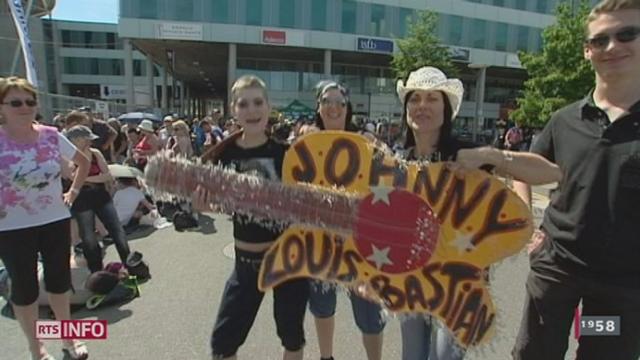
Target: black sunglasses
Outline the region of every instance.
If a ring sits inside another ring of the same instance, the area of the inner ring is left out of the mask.
[[[625,27],[614,33],[613,35],[607,34],[600,34],[595,36],[591,38],[586,39],[585,42],[589,47],[596,49],[605,49],[609,44],[612,36],[620,43],[627,43],[635,40],[640,34],[640,27],[631,26]]]
[[[14,108],[18,108],[22,106],[24,104],[29,107],[34,107],[37,105],[37,101],[32,99],[22,100],[21,100],[15,99],[17,100],[12,100],[7,102],[1,103],[6,105],[8,105],[7,104]]]

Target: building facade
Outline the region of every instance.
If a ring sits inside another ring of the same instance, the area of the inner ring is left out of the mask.
[[[480,72],[486,72],[481,128],[489,128],[514,101],[526,77],[517,56],[518,51],[539,51],[542,45],[541,33],[544,28],[554,22],[553,12],[560,0],[483,0],[471,1],[449,0],[208,0],[120,0],[119,37],[131,39],[135,47],[165,66],[197,94],[225,99],[232,80],[243,74],[253,73],[265,80],[269,87],[272,100],[276,106],[284,106],[296,99],[314,108],[313,87],[320,80],[330,78],[343,82],[350,88],[356,113],[364,116],[379,117],[399,117],[401,110],[395,95],[395,80],[389,66],[393,53],[397,50],[396,40],[407,36],[409,24],[421,9],[438,13],[438,37],[451,48],[455,61],[459,63],[466,92],[458,122],[466,127],[479,111],[475,103],[475,88]],[[170,65],[172,58],[186,67]]]

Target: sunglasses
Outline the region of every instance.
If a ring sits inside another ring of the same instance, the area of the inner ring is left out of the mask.
[[[29,107],[34,107],[37,105],[37,101],[33,99],[21,100],[15,99],[17,100],[12,100],[7,102],[1,103],[6,105],[8,105],[7,104],[14,108],[19,108],[23,106],[23,104]]]
[[[612,36],[620,43],[628,43],[634,41],[640,34],[640,27],[630,26],[629,27],[625,27],[616,32],[612,35],[608,34],[600,34],[595,36],[591,38],[586,39],[585,42],[588,46],[592,48],[601,50],[606,48],[609,44]]]
[[[333,99],[325,97],[322,97],[320,101],[321,105],[326,106],[333,105],[341,107],[346,107],[347,103],[345,99]]]

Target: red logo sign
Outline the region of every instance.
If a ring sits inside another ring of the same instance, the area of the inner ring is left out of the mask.
[[[36,323],[36,339],[107,339],[107,320],[73,320],[51,321],[38,320]]]
[[[280,45],[286,44],[286,32],[282,31],[263,30],[263,43],[272,44],[282,44]]]

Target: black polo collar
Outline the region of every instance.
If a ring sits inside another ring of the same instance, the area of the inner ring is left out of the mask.
[[[581,112],[581,118],[586,119],[592,120],[600,117],[605,112],[597,106],[593,98],[594,89],[591,89],[589,93],[580,101],[579,105],[579,109]],[[629,110],[629,114],[637,113],[640,112],[640,100],[639,100],[631,106]],[[605,114],[605,117],[608,121],[608,118]]]

